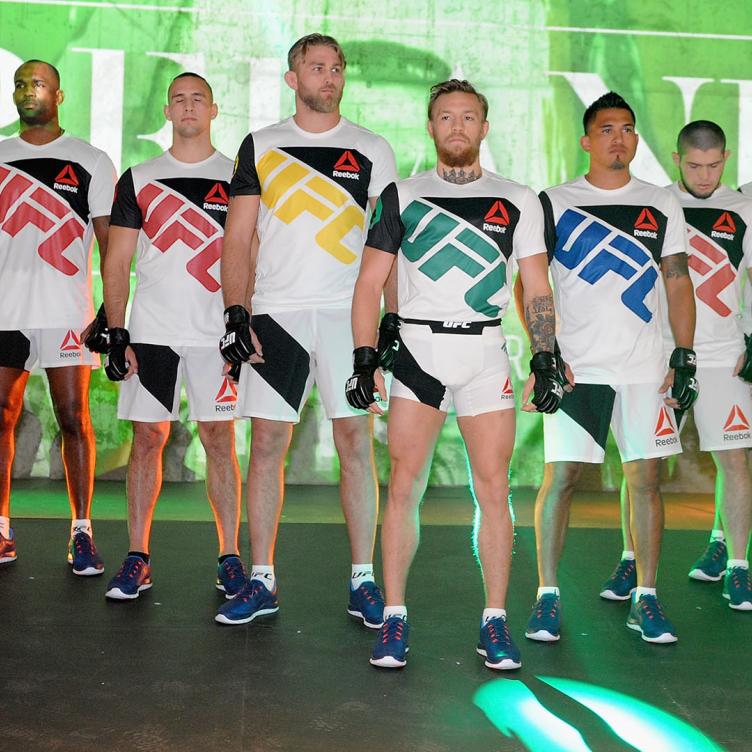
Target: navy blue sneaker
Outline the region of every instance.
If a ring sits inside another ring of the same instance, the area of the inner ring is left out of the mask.
[[[372,581],[363,582],[356,590],[350,589],[349,603],[347,609],[348,614],[361,619],[365,626],[372,629],[378,629],[382,626],[383,622],[384,599],[379,587]]]
[[[624,601],[629,599],[632,593],[637,586],[637,581],[636,564],[634,560],[622,559],[617,565],[608,579],[603,585],[600,593],[600,597],[608,600],[619,601]]]
[[[554,593],[544,593],[536,602],[528,621],[525,636],[529,639],[547,642],[558,641],[560,638],[561,614],[560,597]]]
[[[741,610],[748,611],[752,610],[752,582],[748,568],[742,567],[733,567],[727,570],[724,580],[723,593],[723,597],[729,600],[729,607],[735,610]]]
[[[234,598],[220,607],[215,617],[215,621],[222,624],[237,625],[248,623],[258,617],[275,613],[279,610],[277,594],[277,588],[272,592],[259,579],[249,579]]]
[[[692,566],[689,572],[689,577],[699,581],[715,582],[721,579],[726,569],[727,563],[727,548],[725,542],[721,540],[711,540],[702,555],[695,562]]]
[[[406,666],[406,655],[409,650],[408,643],[409,626],[406,620],[399,616],[392,616],[383,622],[373,648],[370,663],[375,666],[389,668],[400,668]]]
[[[642,594],[637,600],[633,598],[626,626],[631,629],[640,632],[643,640],[653,643],[675,643],[678,639],[673,625],[665,615],[662,606],[655,595]]]
[[[482,656],[486,657],[485,664],[488,668],[503,670],[517,669],[521,667],[521,659],[520,652],[511,638],[505,617],[497,617],[488,620],[481,626],[477,651]]]
[[[67,555],[67,562],[72,565],[72,570],[74,574],[82,576],[94,576],[101,575],[104,571],[104,563],[99,555],[90,535],[85,532],[78,531],[74,534],[69,543]]]
[[[9,529],[9,538],[5,538],[0,532],[0,564],[7,564],[16,561],[17,556],[14,533],[12,528]]]
[[[234,599],[247,582],[247,575],[242,561],[238,556],[232,555],[224,559],[221,564],[218,564],[216,584],[217,589],[224,592],[227,599]]]
[[[121,600],[130,600],[138,598],[141,591],[151,588],[152,584],[149,564],[138,556],[132,555],[126,557],[116,575],[109,581],[105,595],[108,599]]]

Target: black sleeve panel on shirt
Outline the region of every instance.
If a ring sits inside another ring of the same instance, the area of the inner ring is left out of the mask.
[[[543,208],[544,220],[544,239],[547,251],[548,260],[550,265],[553,258],[556,242],[556,225],[554,217],[553,208],[550,199],[544,190],[538,195]]]
[[[261,194],[261,187],[255,163],[255,148],[252,134],[248,134],[243,141],[239,149],[235,162],[230,188],[230,197],[241,196],[255,196]]]
[[[143,217],[137,201],[133,180],[132,170],[129,168],[121,177],[117,183],[110,221],[111,225],[135,229],[141,229],[143,222]]]
[[[379,197],[371,219],[370,227],[365,245],[394,254],[397,254],[401,245],[405,230],[400,216],[399,203],[399,197],[396,185],[393,181],[384,190]]]

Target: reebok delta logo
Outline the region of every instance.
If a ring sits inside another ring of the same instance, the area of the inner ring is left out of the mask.
[[[501,396],[505,399],[513,398],[514,394],[510,378],[508,376],[502,390]]]
[[[496,200],[484,217],[483,230],[498,233],[505,233],[510,220],[506,209],[500,200]]]
[[[222,184],[218,182],[213,186],[204,198],[203,209],[206,210],[212,210],[226,212],[228,211],[228,198],[227,193]]]
[[[59,347],[59,357],[64,359],[77,358],[81,352],[81,344],[80,339],[74,331],[69,329]]]
[[[654,433],[656,447],[676,445],[678,442],[678,438],[670,417],[666,408],[662,407],[659,414]]]
[[[736,226],[734,221],[730,214],[724,211],[714,224],[711,233],[711,237],[729,240],[734,240],[736,231]]]
[[[723,430],[723,435],[724,441],[737,441],[749,439],[751,435],[749,422],[738,404],[734,404],[725,422]]]
[[[60,172],[55,179],[53,186],[54,190],[62,190],[77,194],[78,192],[79,181],[71,165],[67,164]]]
[[[360,179],[360,166],[350,150],[345,150],[335,164],[332,173],[333,177],[344,178],[358,180]]]
[[[648,237],[656,240],[658,236],[658,225],[651,211],[647,208],[643,208],[638,217],[634,225],[633,233],[635,237]]]
[[[229,378],[225,376],[215,398],[215,412],[233,412],[237,402],[237,386]]]

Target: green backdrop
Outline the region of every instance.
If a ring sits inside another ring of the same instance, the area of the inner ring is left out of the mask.
[[[246,132],[289,115],[294,99],[282,80],[287,49],[298,36],[317,30],[337,36],[349,57],[343,114],[385,136],[394,147],[402,177],[431,166],[434,152],[424,130],[428,86],[451,75],[471,79],[489,97],[491,129],[482,153],[484,166],[539,189],[582,173],[586,163],[578,144],[583,106],[610,88],[621,92],[635,108],[642,141],[633,170],[640,177],[663,185],[674,177],[670,155],[677,131],[688,119],[707,118],[719,122],[727,132],[732,155],[725,179],[732,185],[752,180],[752,4],[743,0],[721,3],[710,0],[622,1],[562,0],[508,0],[501,4],[466,0],[365,1],[361,0],[262,0],[115,2],[0,0],[0,138],[16,131],[16,113],[11,100],[12,72],[27,57],[47,59],[60,68],[66,99],[60,118],[68,131],[106,150],[120,170],[157,154],[170,143],[161,110],[168,80],[186,68],[203,73],[213,85],[220,112],[213,134],[216,146],[232,157]],[[15,475],[60,476],[59,439],[41,374],[31,378],[19,438]],[[337,477],[336,457],[328,425],[314,396],[296,433],[288,470],[291,482],[330,482]],[[121,477],[129,446],[130,427],[115,418],[116,389],[99,371],[94,374],[92,397],[100,477]],[[513,485],[538,485],[542,469],[542,434],[539,416],[520,415],[512,475]],[[203,477],[205,460],[194,429],[184,421],[175,425],[166,463],[168,479]],[[432,483],[453,484],[465,482],[464,452],[452,418],[444,429],[433,469]],[[710,489],[709,464],[695,453],[696,441],[690,434],[685,440],[689,451],[668,469],[674,488]],[[527,370],[526,346],[513,311],[505,318],[516,393]],[[589,484],[612,488],[619,480],[618,458],[611,446],[604,467],[591,469]],[[386,478],[385,425],[377,422],[376,446],[381,478]],[[237,423],[238,453],[247,459],[248,424]],[[95,297],[101,299],[99,277],[95,276]]]

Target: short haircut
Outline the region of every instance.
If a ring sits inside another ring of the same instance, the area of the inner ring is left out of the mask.
[[[293,44],[288,53],[288,69],[293,70],[295,65],[304,59],[308,51],[311,47],[322,46],[331,47],[339,57],[343,70],[346,66],[346,61],[343,50],[334,37],[317,33],[313,33],[302,37]]]
[[[172,86],[175,82],[181,79],[190,77],[198,79],[202,81],[207,87],[209,91],[211,99],[213,100],[213,91],[211,86],[207,80],[202,76],[194,72],[183,72],[174,77],[170,83],[167,91],[168,103],[169,105],[169,93]]]
[[[628,103],[617,92],[609,91],[593,102],[586,110],[583,116],[583,125],[584,133],[587,135],[589,125],[595,119],[597,112],[607,109],[623,109],[628,111],[631,115],[633,121],[636,125],[636,117],[634,112]]]
[[[684,154],[690,147],[706,151],[717,147],[723,152],[726,148],[726,137],[722,128],[712,121],[704,120],[697,120],[687,124],[680,130],[677,140],[677,153]]]
[[[475,95],[481,105],[484,120],[487,120],[489,106],[487,98],[483,94],[476,90],[474,86],[466,80],[452,79],[436,84],[431,87],[428,105],[428,119],[430,120],[432,116],[432,110],[435,102],[441,95],[457,92],[467,93]]]
[[[26,65],[33,64],[41,64],[47,66],[53,74],[56,80],[58,88],[60,87],[60,74],[57,68],[49,62],[37,59],[29,59],[22,64],[17,70],[16,73],[22,67]]]

